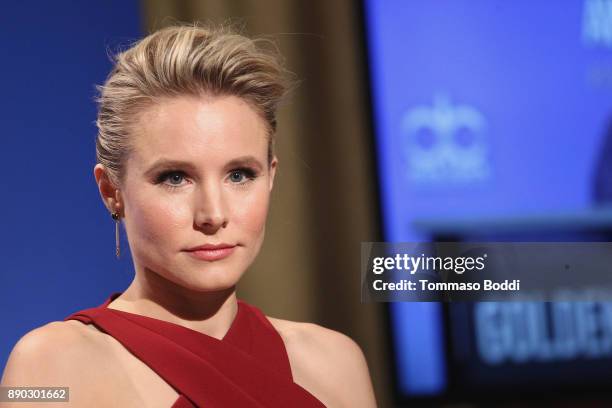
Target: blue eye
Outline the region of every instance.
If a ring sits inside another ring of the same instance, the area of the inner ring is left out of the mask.
[[[169,187],[177,187],[181,185],[184,180],[185,176],[182,171],[170,171],[161,174],[157,179],[157,183],[162,183]]]
[[[230,173],[230,180],[233,182],[237,183],[242,182],[244,177],[245,177],[244,173],[241,171],[235,170]]]
[[[164,172],[156,178],[156,183],[171,189],[177,188],[182,186],[186,180],[186,174],[182,171],[173,170]],[[255,171],[247,168],[242,168],[240,169],[235,169],[229,172],[228,176],[229,180],[232,184],[242,185],[258,177]]]
[[[174,173],[167,179],[171,181],[171,184],[180,184],[180,182],[183,178],[183,176],[179,173]],[[173,182],[177,181],[176,182],[176,183]]]
[[[229,174],[229,178],[232,183],[238,184],[242,184],[250,180],[253,180],[256,176],[255,171],[247,168],[238,169],[232,170]]]

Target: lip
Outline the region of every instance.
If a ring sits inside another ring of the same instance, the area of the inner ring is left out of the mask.
[[[206,261],[215,261],[223,259],[229,256],[235,251],[236,245],[232,245],[223,243],[218,245],[211,244],[207,244],[192,248],[188,249],[187,252],[192,256],[198,259]]]

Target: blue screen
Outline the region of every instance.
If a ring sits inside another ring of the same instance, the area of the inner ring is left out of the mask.
[[[589,210],[609,200],[612,181],[607,163],[612,162],[609,122],[612,117],[612,0],[533,1],[415,0],[364,0],[365,17],[384,237],[388,242],[421,241],[433,238],[427,230],[419,227],[424,220],[498,219],[569,213]],[[399,384],[403,394],[424,396],[440,394],[447,389],[449,368],[443,338],[442,306],[434,303],[416,304],[392,303],[391,314]]]
[[[3,262],[0,278],[0,319],[2,326],[0,341],[0,367],[4,368],[9,354],[18,339],[29,331],[48,322],[60,320],[76,311],[101,304],[112,290],[121,290],[131,281],[132,273],[129,257],[116,261],[114,253],[114,224],[100,198],[94,177],[96,126],[95,85],[103,83],[112,66],[108,53],[141,37],[140,2],[115,0],[102,2],[54,1],[4,2],[0,19],[0,48],[2,52],[2,73],[0,80],[2,91],[2,144],[0,166],[3,178],[1,207],[3,231],[0,240]]]

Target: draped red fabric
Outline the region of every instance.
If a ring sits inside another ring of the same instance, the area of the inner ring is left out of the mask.
[[[99,329],[115,338],[128,350],[152,369],[177,391],[180,395],[171,408],[202,407],[287,407],[303,408],[324,407],[322,403],[301,386],[293,382],[288,356],[281,337],[259,309],[238,299],[238,312],[227,334],[220,340],[180,325],[149,317],[108,308],[108,304],[122,293],[118,292],[112,294],[102,305],[77,312],[65,318],[93,324]]]

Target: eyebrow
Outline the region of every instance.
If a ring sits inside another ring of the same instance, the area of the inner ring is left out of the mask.
[[[248,166],[257,168],[258,170],[262,170],[262,164],[258,159],[250,155],[242,156],[234,159],[227,163],[226,167],[229,168],[244,166]]]
[[[145,173],[145,175],[150,175],[161,169],[175,169],[173,168],[183,169],[191,171],[196,171],[197,166],[190,162],[186,161],[162,158],[154,162]],[[262,165],[260,161],[253,156],[248,155],[232,159],[224,167],[227,169],[243,166],[249,166],[254,167],[260,170],[262,169]]]

